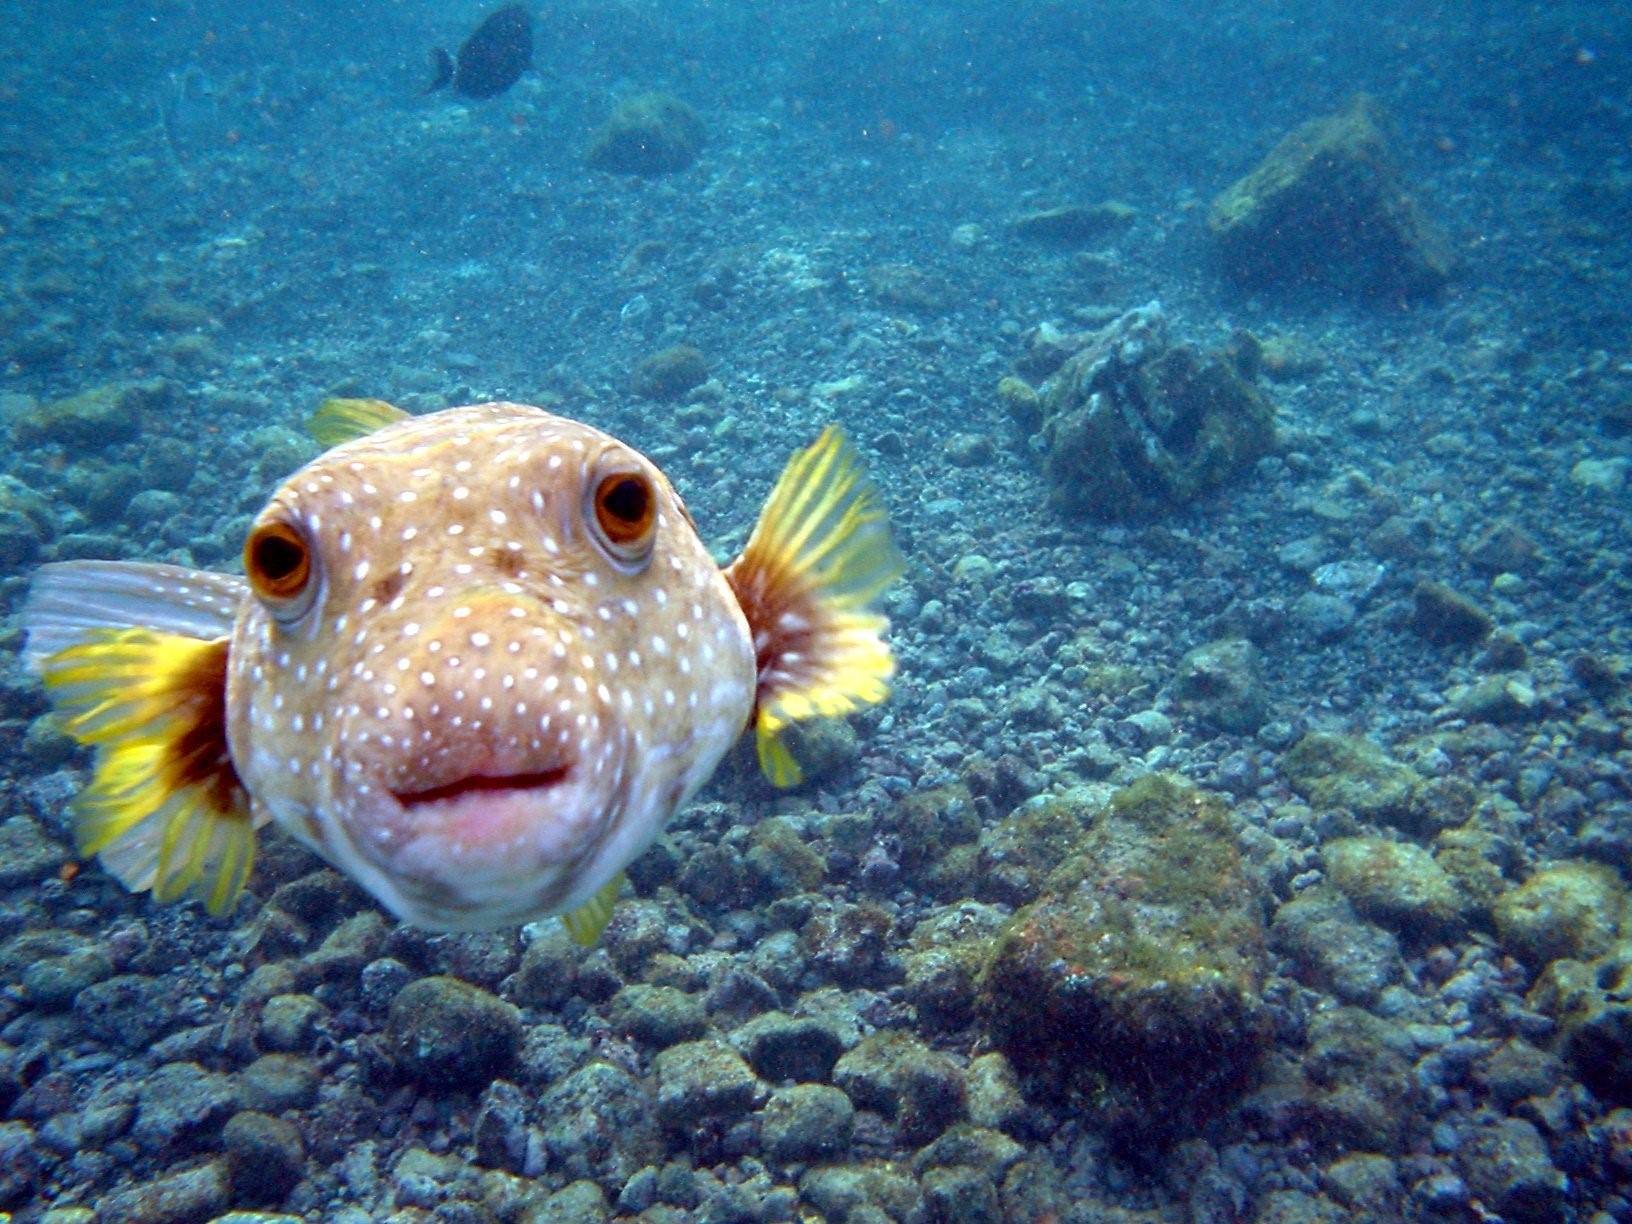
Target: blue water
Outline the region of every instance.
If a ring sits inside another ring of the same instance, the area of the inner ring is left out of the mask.
[[[491,9],[472,3],[7,4],[0,100],[0,502],[0,1108],[0,1208],[18,1219],[201,1220],[252,1207],[312,1220],[1391,1220],[1632,1220],[1632,1011],[1628,1011],[1632,594],[1632,6],[1250,4],[578,2],[534,7],[532,67],[491,101],[430,92],[432,48],[455,52]],[[75,850],[71,799],[89,773],[19,656],[28,583],[41,563],[103,557],[238,572],[245,531],[273,488],[317,452],[302,423],[327,396],[378,396],[417,414],[496,398],[538,404],[607,429],[660,464],[721,561],[736,555],[783,461],[830,421],[845,426],[877,476],[909,568],[883,602],[900,668],[890,702],[807,744],[812,780],[778,794],[739,753],[631,869],[631,889],[599,949],[569,947],[554,928],[434,937],[391,922],[317,857],[267,832],[248,897],[225,919],[129,893]],[[1242,962],[1250,1019],[1231,1032],[1176,1003],[1182,1038],[1116,1027],[1154,996],[1152,958],[1068,966],[1078,935],[1130,912],[1186,976],[1198,961],[1162,883],[1183,854],[1161,839],[1133,853],[1107,807],[1114,792],[1155,771],[1187,780],[1218,803],[1230,865],[1210,927]],[[1180,497],[1141,464],[1200,446],[1124,355],[1088,384],[1131,433],[1099,452],[1060,459],[1070,362],[1155,302],[1168,338],[1249,377],[1274,410],[1275,441]],[[1357,93],[1374,100],[1385,212],[1405,197],[1448,256],[1432,286],[1371,282],[1382,223],[1328,180],[1260,239],[1271,276],[1242,279],[1209,221],[1215,200],[1305,122],[1343,113]],[[450,974],[515,1007],[517,1046],[475,1076],[441,1083],[402,1054],[400,988]],[[620,101],[654,90],[692,107],[705,135],[684,167],[645,175],[592,168],[585,156]],[[1412,797],[1375,803],[1378,775],[1335,797],[1297,765],[1310,733],[1368,740]],[[1031,915],[1057,917],[1036,997],[993,994],[999,944]],[[707,380],[654,393],[640,363],[681,343],[701,353]],[[1072,238],[1028,236],[1025,217],[1067,205],[1091,214]],[[109,386],[114,416],[63,426],[52,405]],[[766,1014],[794,1016],[792,1062],[754,1044]],[[1220,679],[1194,651],[1245,640],[1252,662]],[[1474,627],[1442,631],[1429,583],[1476,608]],[[1063,1036],[1016,1038],[1010,1009],[1045,1009]],[[1218,694],[1246,675],[1255,713],[1232,719]],[[1098,474],[1127,467],[1132,485],[1096,504]],[[787,1140],[790,1114],[829,1141]],[[1219,1076],[1216,1100],[1173,1093]],[[1025,410],[1006,376],[1044,397]]]

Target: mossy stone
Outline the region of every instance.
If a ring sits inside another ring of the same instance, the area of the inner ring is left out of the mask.
[[[608,1018],[615,1029],[651,1046],[662,1048],[700,1037],[707,1027],[707,1017],[701,1001],[697,996],[672,987],[635,983],[623,987],[613,996],[608,1007]]]
[[[1460,926],[1467,903],[1451,878],[1426,850],[1414,844],[1375,837],[1340,838],[1324,846],[1325,869],[1333,884],[1347,895],[1361,913],[1406,935],[1420,938],[1443,934]]]
[[[1126,314],[1096,335],[1049,380],[1044,395],[1044,468],[1054,504],[1063,511],[1112,520],[1154,516],[1183,505],[1220,486],[1273,449],[1275,438],[1275,407],[1261,389],[1243,377],[1228,356],[1168,342],[1166,318],[1154,304]]]
[[[1185,709],[1213,727],[1230,734],[1251,735],[1268,719],[1269,703],[1259,650],[1250,642],[1239,637],[1208,642],[1189,651],[1180,662],[1176,684],[1177,694]]]
[[[1266,970],[1260,900],[1246,873],[1222,802],[1177,779],[1153,774],[1114,794],[1080,841],[1079,852],[1050,875],[1038,900],[1020,910],[994,941],[981,984],[979,1014],[993,1042],[1021,1067],[1069,1090],[1106,1120],[1120,1140],[1131,1144],[1166,1141],[1221,1109],[1250,1081],[1269,1038],[1268,1015],[1260,993]]]
[[[681,344],[671,346],[650,355],[640,362],[633,375],[633,387],[637,394],[658,401],[677,401],[708,379],[709,374],[707,361],[701,352],[693,346]]]
[[[842,1156],[849,1148],[854,1122],[854,1107],[843,1091],[825,1084],[797,1084],[774,1092],[760,1114],[760,1135],[766,1151],[772,1159],[785,1162],[831,1159]]]
[[[255,1202],[280,1202],[301,1178],[305,1159],[305,1146],[299,1128],[291,1121],[262,1112],[244,1110],[230,1118],[222,1132],[222,1144],[229,1158],[235,1192]]]
[[[592,135],[585,160],[592,168],[616,173],[651,176],[683,170],[694,161],[704,142],[704,127],[696,112],[685,102],[665,92],[646,92],[621,101],[603,125]]]
[[[931,1049],[910,1034],[888,1029],[868,1036],[838,1060],[833,1072],[834,1082],[860,1107],[874,1110],[895,1121],[901,1141],[916,1144],[925,1142],[965,1115],[966,1089],[960,1069],[945,1055]]]
[[[1420,776],[1371,741],[1362,737],[1313,731],[1302,738],[1281,759],[1281,768],[1294,790],[1317,810],[1345,809],[1363,820],[1388,822],[1410,817],[1412,798]]]
[[[1087,791],[1041,795],[1029,800],[980,835],[978,868],[966,885],[971,894],[984,901],[1020,905],[1033,899],[1049,874],[1076,851],[1097,808]]]
[[[674,1131],[691,1131],[701,1119],[712,1118],[732,1122],[752,1112],[765,1098],[766,1088],[745,1061],[727,1044],[714,1040],[698,1040],[672,1046],[659,1053],[653,1064],[657,1079],[657,1109],[660,1120]]]
[[[385,1034],[386,1044],[399,1071],[409,1078],[428,1085],[470,1088],[483,1086],[496,1077],[507,1074],[519,1050],[523,1030],[519,1010],[485,990],[454,977],[438,975],[420,979],[403,988],[391,1002]]]
[[[101,384],[68,397],[36,405],[12,418],[13,438],[20,444],[56,443],[79,448],[97,448],[129,440],[141,429],[144,417],[150,418],[172,405],[176,394],[173,385],[161,378],[139,382]]]
[[[1425,294],[1441,287],[1452,273],[1450,246],[1408,195],[1387,152],[1379,110],[1370,98],[1360,94],[1342,112],[1309,120],[1282,139],[1252,172],[1230,186],[1213,201],[1208,221],[1230,276],[1248,287],[1308,282],[1357,287],[1364,292],[1393,296]]]
[[[1496,901],[1491,912],[1504,948],[1534,968],[1560,957],[1590,960],[1610,950],[1619,931],[1627,894],[1616,873],[1606,865],[1577,861],[1564,863],[1539,871]]]

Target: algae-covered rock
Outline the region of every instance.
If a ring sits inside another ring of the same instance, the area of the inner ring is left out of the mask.
[[[981,833],[978,845],[978,869],[964,886],[979,899],[1019,906],[1034,898],[1045,877],[1074,852],[1096,808],[1083,793],[1037,795],[1019,806],[1005,818]]]
[[[77,447],[102,446],[131,439],[143,426],[144,420],[161,423],[158,415],[174,403],[175,385],[161,378],[144,381],[100,385],[62,399],[40,403],[12,418],[12,434],[18,444],[55,443]]]
[[[1626,896],[1616,872],[1604,865],[1580,861],[1563,863],[1538,872],[1494,902],[1492,913],[1503,947],[1528,965],[1539,967],[1561,956],[1586,961],[1608,952],[1617,937]]]
[[[721,1041],[701,1040],[670,1046],[653,1061],[658,1083],[657,1098],[658,1116],[666,1126],[679,1131],[692,1130],[701,1119],[712,1118],[733,1121],[751,1112],[765,1099],[766,1088],[739,1054]]]
[[[632,381],[635,392],[646,398],[663,401],[671,401],[680,399],[708,379],[708,365],[702,353],[694,347],[682,344],[668,347],[643,359],[635,370]]]
[[[1309,121],[1286,136],[1253,171],[1220,194],[1212,204],[1209,221],[1230,277],[1248,287],[1309,281],[1357,287],[1365,292],[1404,296],[1420,295],[1440,288],[1452,273],[1452,256],[1444,237],[1428,222],[1404,188],[1387,150],[1377,107],[1361,94],[1343,112]]]
[[[1427,851],[1415,844],[1374,837],[1350,837],[1329,842],[1323,849],[1327,873],[1333,884],[1351,899],[1358,911],[1409,936],[1419,937],[1442,933],[1460,926],[1467,903],[1451,878]]]
[[[1176,685],[1178,697],[1186,710],[1221,731],[1239,735],[1251,735],[1268,719],[1269,703],[1258,649],[1246,639],[1232,638],[1205,643],[1188,652],[1180,662]]]
[[[1043,398],[1044,471],[1052,487],[1052,500],[1063,509],[1109,520],[1153,515],[1184,504],[1221,485],[1270,451],[1275,441],[1274,406],[1257,386],[1243,377],[1228,356],[1169,343],[1165,314],[1153,303],[1119,318],[1094,336],[1048,382]]]
[[[929,1048],[911,1034],[888,1030],[869,1035],[839,1059],[832,1074],[835,1082],[857,1106],[876,1111],[894,1120],[901,1141],[913,1144],[925,1143],[965,1115],[966,1089],[960,1069],[947,1056]]]
[[[593,168],[617,173],[650,176],[682,170],[694,161],[704,141],[704,127],[696,112],[682,100],[663,92],[646,92],[620,102],[605,123],[592,134],[585,161]]]
[[[1268,1018],[1260,993],[1265,971],[1264,936],[1257,892],[1245,874],[1231,827],[1219,800],[1173,778],[1154,774],[1115,794],[1081,841],[1079,852],[1051,874],[1039,899],[1018,912],[995,941],[982,979],[979,1013],[995,1045],[1009,1053],[1019,1068],[1076,1093],[1128,1142],[1163,1141],[1205,1121],[1249,1082],[1267,1041]]]
[[[1311,731],[1295,745],[1281,759],[1281,768],[1293,788],[1317,810],[1342,809],[1368,821],[1393,821],[1410,815],[1412,798],[1420,777],[1371,741],[1361,737]]]
[[[797,1084],[773,1093],[761,1112],[760,1135],[767,1154],[777,1161],[803,1161],[835,1158],[843,1155],[850,1143],[854,1120],[854,1107],[842,1090],[823,1084]]]
[[[413,982],[400,991],[391,1003],[385,1037],[395,1063],[401,1073],[421,1083],[459,1087],[479,1087],[509,1071],[520,1046],[522,1025],[518,1009],[481,988],[449,976],[431,976]]]
[[[540,1102],[540,1114],[544,1121],[544,1141],[553,1167],[568,1177],[586,1177],[622,1183],[645,1165],[662,1158],[664,1145],[650,1094],[628,1071],[598,1060],[576,1070],[551,1087]]]

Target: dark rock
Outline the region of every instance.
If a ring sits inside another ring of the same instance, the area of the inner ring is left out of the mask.
[[[689,1132],[704,1118],[733,1122],[752,1112],[765,1097],[765,1086],[736,1052],[720,1041],[709,1040],[688,1042],[669,1047],[658,1054],[653,1064],[657,1079],[657,1109],[660,1120],[674,1131]]]
[[[504,1080],[496,1080],[482,1093],[473,1127],[473,1142],[478,1163],[489,1168],[502,1169],[518,1174],[525,1173],[528,1146],[527,1099],[516,1085]]]
[[[212,1131],[239,1107],[238,1089],[232,1078],[190,1062],[164,1064],[147,1076],[138,1089],[132,1135],[148,1151],[161,1151],[178,1146],[183,1140]]]
[[[1365,1005],[1374,1002],[1381,991],[1401,977],[1403,969],[1398,943],[1392,934],[1359,918],[1346,898],[1334,889],[1313,888],[1296,895],[1277,910],[1271,928],[1271,945],[1295,961],[1301,977],[1351,1003]]]
[[[235,1192],[251,1201],[269,1203],[281,1202],[302,1176],[305,1157],[305,1148],[299,1129],[290,1121],[264,1113],[246,1110],[236,1114],[227,1122],[222,1135],[222,1144],[230,1163],[232,1182]]]
[[[54,876],[68,857],[65,847],[48,836],[32,816],[19,814],[0,821],[0,888],[14,888],[34,885]]]
[[[1409,624],[1413,630],[1432,643],[1443,646],[1475,644],[1485,639],[1494,627],[1491,617],[1470,600],[1443,584],[1431,582],[1419,582],[1413,590],[1413,608]]]
[[[540,1102],[540,1114],[544,1121],[544,1141],[552,1163],[564,1176],[622,1183],[642,1167],[661,1159],[664,1150],[651,1095],[631,1074],[606,1062],[593,1062],[566,1076],[546,1093]]]
[[[98,1202],[98,1217],[127,1224],[205,1224],[227,1210],[231,1200],[232,1183],[228,1160],[216,1159],[187,1169],[172,1172],[107,1195]]]
[[[1009,228],[1017,237],[1060,246],[1076,246],[1095,241],[1130,224],[1137,215],[1136,209],[1118,202],[1106,202],[1093,206],[1069,205],[1030,212],[1015,218],[1009,223]]]
[[[683,170],[694,161],[704,142],[703,124],[691,106],[667,93],[647,92],[621,101],[606,122],[592,135],[585,162],[593,168],[616,173],[651,176]]]
[[[1256,169],[1217,196],[1208,219],[1230,277],[1247,287],[1312,282],[1392,296],[1412,296],[1436,291],[1451,275],[1452,259],[1444,238],[1428,223],[1404,189],[1388,155],[1375,103],[1361,94],[1343,112],[1307,122],[1282,139]]]
[[[154,419],[175,400],[175,386],[161,378],[143,382],[104,384],[62,399],[40,404],[12,419],[12,433],[16,441],[23,446],[53,443],[93,449],[128,440],[139,431],[144,419]]]
[[[614,995],[608,1007],[608,1018],[614,1028],[648,1045],[661,1048],[701,1037],[708,1024],[702,1001],[697,996],[668,986],[637,984],[626,985]]]
[[[1469,904],[1454,880],[1427,851],[1413,843],[1374,837],[1349,837],[1329,841],[1323,849],[1326,871],[1332,883],[1352,901],[1361,914],[1416,938],[1452,932],[1463,924]]]
[[[508,1073],[516,1058],[521,1039],[521,1018],[516,1008],[481,989],[452,977],[434,976],[418,980],[402,990],[392,1003],[384,1036],[397,1070],[409,1078],[430,1085],[457,1087],[481,1087],[494,1078]]]
[[[294,1054],[273,1053],[262,1056],[241,1071],[238,1078],[241,1103],[248,1109],[274,1113],[310,1107],[316,1102],[321,1074],[308,1059]]]
[[[844,1048],[843,1036],[828,1021],[811,1017],[793,1017],[779,1011],[771,1011],[755,1017],[733,1031],[728,1039],[759,1075],[772,1082],[786,1081],[819,1082],[827,1080]]]
[[[1001,1224],[1003,1218],[996,1189],[990,1180],[976,1170],[961,1166],[930,1169],[923,1177],[923,1192],[930,1219],[948,1224]]]
[[[1364,820],[1391,822],[1410,815],[1412,800],[1419,778],[1415,771],[1390,757],[1381,747],[1364,738],[1313,731],[1302,738],[1281,760],[1281,767],[1293,789],[1318,810],[1347,810]]]

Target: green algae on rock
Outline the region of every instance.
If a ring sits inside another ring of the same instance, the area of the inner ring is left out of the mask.
[[[1244,872],[1233,832],[1219,800],[1169,776],[1151,775],[1116,793],[1080,842],[1078,852],[1049,876],[1041,897],[1018,912],[995,940],[982,979],[978,1013],[994,1044],[1008,1053],[1020,1070],[1065,1088],[1082,1100],[1128,1145],[1172,1140],[1220,1110],[1250,1082],[1268,1040],[1268,1015],[1260,993],[1266,970],[1260,897]]]
[[[1356,286],[1369,293],[1412,297],[1437,290],[1450,278],[1453,262],[1449,246],[1404,189],[1387,150],[1377,105],[1362,93],[1342,112],[1308,121],[1281,140],[1255,169],[1221,193],[1212,204],[1209,222],[1230,277],[1248,287],[1303,281]]]
[[[585,161],[591,168],[624,174],[651,176],[683,170],[694,161],[704,141],[704,127],[694,108],[670,94],[654,90],[620,101],[609,118],[592,134]]]
[[[1420,779],[1415,771],[1398,761],[1373,742],[1362,737],[1310,731],[1281,758],[1281,767],[1293,789],[1318,810],[1346,809],[1362,820],[1393,822],[1410,816],[1412,797]]]
[[[1449,875],[1427,851],[1413,843],[1378,837],[1350,837],[1333,840],[1324,846],[1325,869],[1333,884],[1350,898],[1359,912],[1409,937],[1422,938],[1454,930],[1462,926],[1468,903]]]
[[[12,438],[20,445],[52,443],[93,449],[128,440],[142,428],[143,422],[173,405],[176,397],[176,386],[163,378],[136,382],[103,384],[61,399],[41,403],[11,417]]]
[[[1166,316],[1154,302],[1122,316],[1097,333],[1048,380],[1043,393],[1044,470],[1054,503],[1063,510],[1113,520],[1155,515],[1184,504],[1221,485],[1268,453],[1275,444],[1275,409],[1269,398],[1222,353],[1203,354],[1190,346],[1169,343]]]
[[[1559,864],[1539,871],[1495,901],[1491,912],[1503,947],[1525,963],[1538,968],[1559,957],[1588,961],[1609,951],[1620,931],[1627,893],[1615,871],[1601,864],[1577,861]]]

